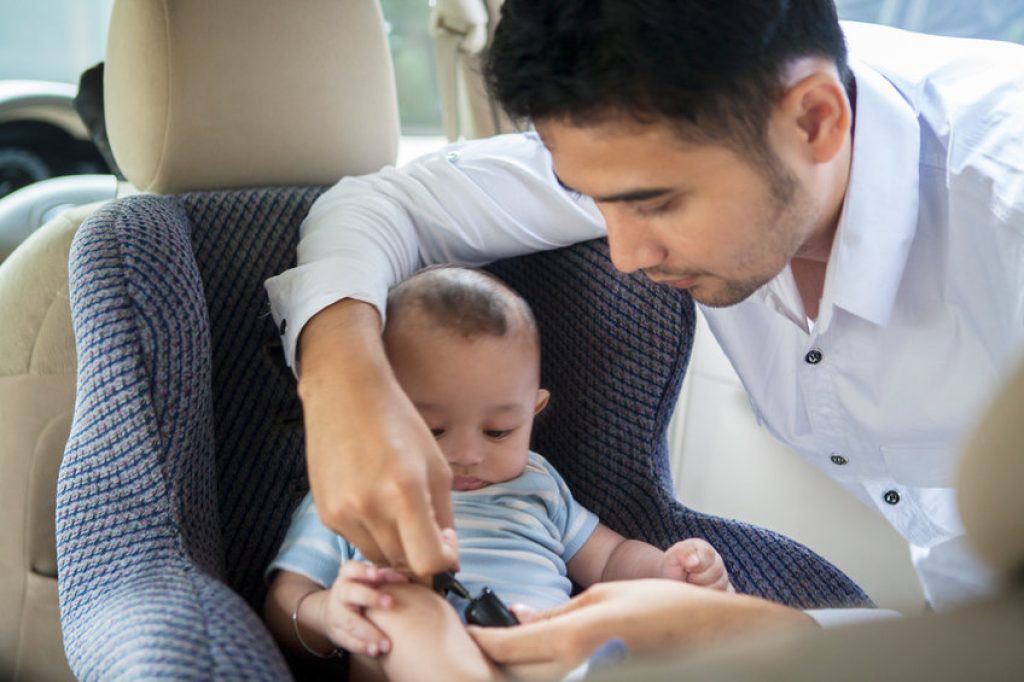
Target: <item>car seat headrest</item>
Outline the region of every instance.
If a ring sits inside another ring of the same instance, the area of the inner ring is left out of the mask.
[[[1020,364],[1008,383],[997,394],[994,401],[967,443],[960,466],[958,484],[960,510],[969,540],[981,557],[1003,578],[1010,581],[1024,579],[1024,493],[1021,489],[1024,479],[1024,364]]]
[[[127,178],[142,191],[169,193],[192,190],[285,185],[329,185],[346,175],[369,173],[395,161],[399,127],[392,65],[379,4],[374,0],[304,0],[300,3],[263,0],[120,0],[114,4],[108,38],[104,84],[105,113],[113,153]]]

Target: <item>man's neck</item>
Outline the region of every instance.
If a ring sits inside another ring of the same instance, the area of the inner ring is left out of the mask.
[[[793,258],[790,264],[793,276],[802,301],[805,315],[811,320],[817,320],[820,303],[822,297],[827,266],[827,261]]]

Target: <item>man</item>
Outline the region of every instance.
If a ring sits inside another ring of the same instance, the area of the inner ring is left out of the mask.
[[[288,352],[299,346],[311,484],[325,521],[370,555],[424,575],[454,561],[443,553],[439,529],[451,523],[447,472],[427,431],[394,382],[380,349],[381,306],[387,287],[424,262],[452,260],[473,264],[607,234],[615,266],[691,292],[743,382],[759,420],[776,436],[885,516],[908,540],[927,598],[936,609],[986,591],[986,576],[964,547],[950,479],[958,441],[1024,345],[1024,49],[1013,45],[922,36],[878,27],[846,26],[850,60],[831,0],[750,3],[506,0],[487,69],[494,92],[511,115],[532,121],[538,133],[457,145],[406,167],[340,183],[318,201],[304,225],[297,268],[267,282]],[[729,609],[716,605],[716,620],[728,631]]]

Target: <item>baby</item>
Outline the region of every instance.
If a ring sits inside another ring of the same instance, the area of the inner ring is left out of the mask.
[[[459,579],[475,596],[486,585],[524,617],[533,609],[548,609],[568,601],[573,582],[585,588],[597,582],[647,577],[669,578],[722,590],[732,590],[722,558],[708,543],[694,537],[664,550],[619,535],[578,504],[555,469],[529,446],[533,418],[545,408],[550,394],[540,387],[540,353],[538,333],[529,305],[507,286],[484,272],[449,265],[422,270],[393,289],[389,295],[384,345],[396,377],[434,435],[453,473],[452,501],[458,540],[446,530],[446,542],[459,550]],[[342,648],[352,652],[352,679],[495,679],[502,674],[477,648],[460,621],[461,614],[436,593],[393,570],[366,564],[353,546],[321,525],[309,494],[296,512],[282,547],[267,572],[273,575],[264,613],[270,629],[282,644],[298,654],[327,656]]]

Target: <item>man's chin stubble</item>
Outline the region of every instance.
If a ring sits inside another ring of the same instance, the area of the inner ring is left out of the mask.
[[[694,300],[701,305],[712,308],[723,308],[735,305],[747,299],[767,282],[739,282],[727,281],[719,291],[709,291],[705,292],[706,286],[698,284],[689,290]]]

